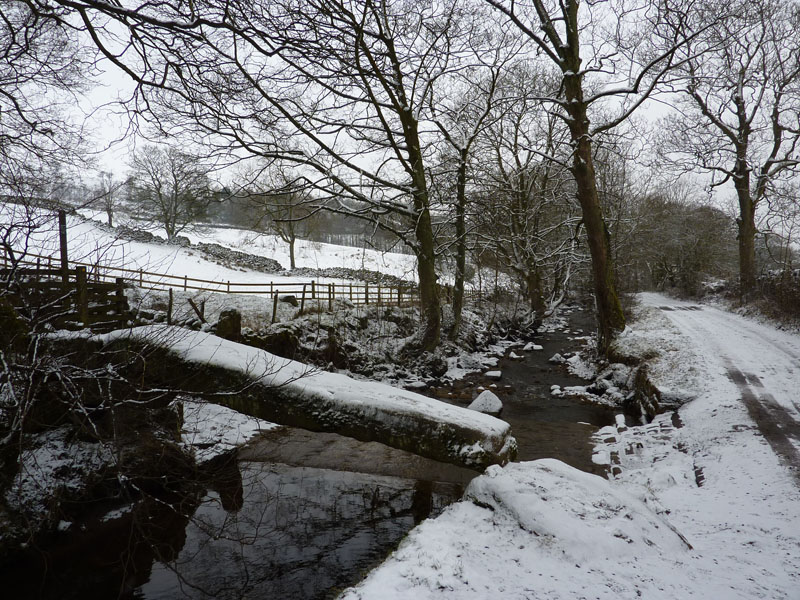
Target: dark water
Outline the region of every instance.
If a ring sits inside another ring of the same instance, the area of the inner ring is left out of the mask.
[[[0,567],[3,598],[94,599],[118,598],[145,599],[199,598],[230,599],[328,598],[357,581],[383,560],[415,524],[435,514],[460,497],[475,472],[422,458],[375,443],[363,443],[332,434],[315,434],[295,429],[282,429],[268,434],[210,477],[192,494],[171,505],[155,500],[140,502],[109,520],[107,506],[48,542],[45,550],[31,549]],[[585,383],[546,361],[553,354],[581,346],[571,335],[550,332],[536,339],[546,349],[527,354],[524,361],[501,360],[502,379],[495,390],[504,402],[503,418],[510,422],[520,447],[520,461],[553,456],[584,470],[593,471],[589,436],[597,427],[613,422],[612,412],[570,399],[553,399],[548,392],[552,384],[565,386]],[[489,384],[476,375],[448,393],[465,397],[455,403],[468,404],[478,384]],[[586,318],[577,312],[571,327],[580,327]],[[449,390],[438,389],[438,395],[447,395]]]
[[[333,434],[317,434],[295,429],[275,431],[241,453],[239,464],[243,491],[240,502],[226,508],[214,492],[206,496],[186,528],[186,542],[173,562],[155,566],[149,581],[138,590],[143,598],[209,597],[218,598],[325,598],[358,581],[371,567],[378,565],[412,527],[459,498],[475,472],[422,458],[375,443],[362,443]]]
[[[98,510],[37,549],[31,549],[0,566],[1,598],[94,599],[120,598],[143,599],[202,598],[226,599],[327,598],[355,583],[388,555],[411,528],[427,517],[435,515],[462,495],[464,488],[477,472],[433,461],[375,443],[363,443],[333,434],[316,434],[289,428],[268,433],[263,440],[242,452],[240,459],[217,471],[203,489],[173,505],[155,499],[124,508],[116,518],[107,518],[108,510]]]
[[[550,391],[552,384],[562,387],[587,385],[587,381],[569,373],[565,366],[548,363],[548,359],[557,353],[563,354],[581,349],[592,326],[592,317],[583,310],[575,310],[569,314],[569,329],[565,332],[546,332],[536,337],[535,342],[544,347],[541,351],[524,352],[518,347],[513,350],[518,356],[524,355],[523,360],[500,359],[497,369],[502,370],[502,379],[496,382],[477,376],[472,376],[457,384],[454,390],[438,388],[435,395],[456,404],[467,406],[477,394],[477,386],[489,388],[504,402],[500,418],[510,423],[519,447],[517,460],[524,461],[542,458],[556,458],[583,471],[601,473],[605,471],[591,462],[592,449],[591,434],[599,428],[614,423],[615,410],[568,397],[558,398],[551,396]]]

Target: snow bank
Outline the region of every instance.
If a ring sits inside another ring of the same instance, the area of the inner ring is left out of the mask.
[[[690,547],[674,529],[639,500],[618,489],[604,479],[577,470],[551,458],[537,461],[490,467],[485,474],[470,482],[463,501],[450,506],[441,516],[419,525],[381,567],[371,573],[364,582],[342,594],[343,599],[458,598],[605,598],[636,597],[638,590],[644,598],[682,597],[675,587],[666,592],[678,558],[688,559]]]
[[[97,336],[93,339],[106,343],[128,339],[135,343],[160,346],[168,352],[166,360],[177,360],[177,366],[199,367],[184,384],[200,388],[222,382],[239,388],[237,393],[219,396],[216,401],[247,414],[270,421],[318,431],[332,431],[364,441],[377,441],[431,458],[479,469],[491,464],[506,462],[516,454],[516,442],[512,436],[508,423],[487,415],[445,403],[408,391],[373,382],[355,380],[344,375],[317,371],[302,363],[278,357],[259,349],[221,339],[208,333],[188,331],[164,325],[152,325]]]
[[[664,552],[676,553],[689,549],[688,545],[672,528],[641,501],[614,487],[605,479],[576,469],[554,459],[543,459],[535,462],[510,464],[505,469],[495,466],[490,467],[484,475],[472,481],[465,494],[465,498],[481,506],[487,506],[500,516],[539,538],[538,543],[552,551],[560,552],[571,560],[581,563],[596,562],[616,558],[650,555],[657,556]]]

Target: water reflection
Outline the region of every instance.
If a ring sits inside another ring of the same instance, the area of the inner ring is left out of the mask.
[[[110,513],[107,505],[35,549],[21,554],[0,567],[4,598],[62,600],[213,598],[218,599],[326,598],[355,583],[388,554],[414,525],[461,497],[465,485],[477,473],[419,457],[374,443],[364,443],[332,434],[317,434],[295,429],[275,430],[242,453],[248,460],[229,460],[200,475],[183,498],[149,499]]]
[[[185,543],[175,559],[154,565],[149,581],[138,590],[142,598],[324,598],[353,583],[382,559],[416,523],[450,503],[462,493],[461,484],[406,480],[394,477],[270,463],[244,462],[240,464],[242,500],[239,510],[229,511],[221,490],[210,492],[203,500],[187,526]]]

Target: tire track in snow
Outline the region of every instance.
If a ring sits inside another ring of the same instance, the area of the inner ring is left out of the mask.
[[[800,452],[791,440],[800,441],[800,425],[792,417],[785,408],[778,403],[772,395],[767,393],[757,394],[751,386],[763,388],[760,378],[752,374],[746,374],[736,368],[731,361],[725,358],[725,364],[728,376],[738,388],[742,396],[742,400],[749,414],[770,446],[781,462],[791,473],[796,483],[800,488]]]
[[[789,471],[796,485],[800,486],[800,425],[792,410],[800,411],[800,405],[789,396],[796,394],[797,382],[792,380],[795,371],[800,365],[800,351],[793,344],[774,339],[766,334],[762,328],[750,325],[745,319],[713,309],[704,310],[694,305],[671,304],[667,306],[658,306],[698,347],[712,352],[711,357],[718,360],[728,378],[736,385],[747,412],[779,460]],[[760,375],[739,369],[737,363],[771,372],[769,385],[775,384],[782,389],[781,402],[769,391]],[[731,343],[730,331],[741,333],[735,344]]]

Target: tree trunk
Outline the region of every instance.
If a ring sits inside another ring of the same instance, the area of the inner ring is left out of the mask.
[[[598,326],[598,352],[606,356],[615,334],[625,329],[625,321],[620,301],[616,291],[613,263],[610,256],[610,242],[608,230],[603,217],[596,185],[596,178],[593,163],[590,130],[580,79],[578,61],[572,73],[564,76],[565,88],[569,118],[568,122],[574,151],[572,170],[576,182],[578,199],[582,210],[583,222],[586,231],[591,258]]]
[[[540,325],[546,309],[546,305],[543,297],[541,276],[537,265],[531,265],[528,270],[526,281],[527,292],[531,310],[535,315],[534,323],[536,326]]]
[[[441,322],[440,305],[437,287],[437,278],[435,267],[434,240],[430,214],[426,206],[420,213],[416,226],[416,236],[419,248],[417,253],[420,299],[420,308],[423,332],[420,342],[422,351],[433,351],[438,344],[441,332]]]
[[[746,302],[756,283],[755,238],[756,233],[755,218],[755,207],[750,192],[750,183],[749,172],[745,171],[744,175],[739,173],[735,184],[739,205],[740,216],[737,220],[738,230],[739,261],[740,279],[740,298]]]
[[[289,251],[290,267],[292,270],[296,269],[295,254],[295,238],[293,237],[288,240]]]
[[[454,341],[457,337],[460,329],[464,300],[464,285],[466,261],[466,225],[465,221],[466,199],[466,151],[462,151],[457,178],[456,211],[455,229],[456,241],[455,271],[452,306],[453,314],[453,324],[448,337]]]
[[[412,197],[416,217],[415,221],[416,253],[419,283],[420,303],[420,311],[422,330],[420,342],[420,351],[434,351],[440,342],[441,324],[440,302],[437,286],[437,276],[435,268],[435,244],[431,216],[427,182],[418,131],[418,125],[411,111],[403,111],[400,116],[404,132],[404,138],[407,144],[409,171],[413,185]]]

